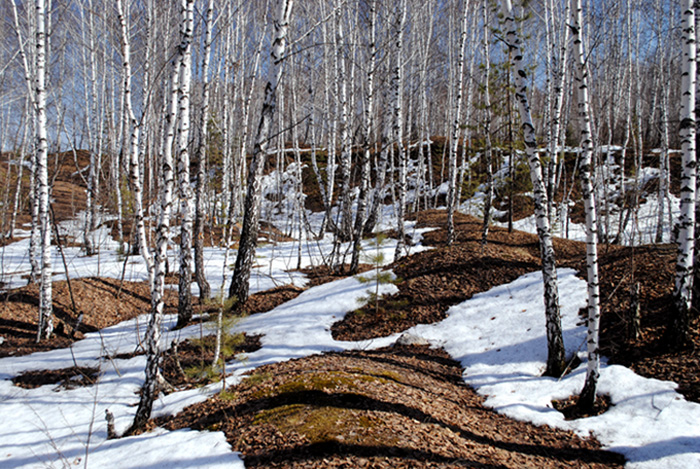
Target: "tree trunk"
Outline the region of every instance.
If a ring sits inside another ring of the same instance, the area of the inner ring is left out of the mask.
[[[599,342],[599,330],[600,318],[596,210],[594,192],[591,177],[592,152],[593,153],[590,110],[588,87],[588,79],[582,34],[583,18],[581,0],[573,0],[571,28],[576,57],[576,80],[578,96],[578,113],[581,129],[581,146],[580,179],[586,219],[586,251],[588,295],[588,316],[587,345],[588,361],[585,385],[581,393],[578,405],[587,410],[592,410],[595,403],[600,367]]]
[[[145,372],[145,380],[142,386],[139,404],[135,414],[134,420],[127,434],[131,434],[143,428],[150,417],[153,404],[158,388],[158,379],[161,356],[160,344],[161,340],[161,328],[164,306],[163,296],[167,263],[167,252],[170,222],[173,200],[173,143],[175,139],[175,127],[177,118],[180,81],[180,69],[184,56],[185,47],[179,47],[178,52],[171,62],[170,92],[160,157],[161,165],[160,209],[156,233],[156,247],[154,259],[154,280],[151,290],[151,314],[144,341],[147,360]],[[181,43],[185,42],[184,29],[181,34]],[[186,0],[183,0],[182,4],[184,12]]]
[[[369,46],[369,64],[367,70],[367,95],[365,104],[363,128],[364,146],[360,164],[361,169],[360,190],[358,201],[358,205],[354,227],[353,240],[353,249],[350,270],[351,276],[357,273],[359,266],[360,248],[363,234],[370,181],[370,154],[372,131],[374,100],[374,76],[377,56],[376,39],[377,0],[372,0],[369,6],[370,35]]]
[[[533,187],[537,231],[540,243],[544,289],[544,294],[548,351],[547,364],[545,374],[549,376],[560,376],[564,369],[565,363],[565,352],[562,335],[555,257],[547,211],[547,196],[542,174],[540,159],[536,151],[536,138],[527,95],[527,87],[528,81],[521,49],[521,41],[517,33],[511,0],[502,0],[501,6],[505,19],[506,42],[512,55],[513,64],[516,70],[516,97],[518,101],[526,152],[530,168],[530,174]]]
[[[492,201],[494,192],[493,183],[493,156],[491,136],[492,112],[490,96],[490,58],[488,12],[488,0],[484,0],[483,6],[484,34],[483,42],[484,48],[484,83],[483,87],[484,99],[484,110],[485,120],[484,125],[485,147],[486,185],[486,191],[484,199],[482,234],[481,244],[483,248],[487,243],[491,214]]]
[[[153,260],[147,244],[143,206],[143,195],[139,157],[139,144],[141,124],[134,114],[131,95],[131,79],[130,44],[122,0],[117,0],[116,4],[121,36],[121,44],[123,59],[122,69],[123,73],[124,100],[127,116],[131,125],[131,134],[129,146],[129,179],[134,201],[134,215],[136,223],[137,241],[141,254],[147,267],[151,288],[153,283]]]
[[[258,224],[260,212],[261,186],[265,155],[276,106],[277,88],[280,82],[282,73],[282,62],[284,58],[287,32],[293,4],[293,0],[279,0],[276,20],[274,24],[275,30],[275,37],[272,45],[271,60],[268,79],[265,90],[265,95],[252,158],[248,174],[248,184],[246,197],[244,205],[244,219],[232,282],[229,291],[229,297],[235,297],[240,304],[245,303],[249,295],[249,281],[257,244]]]
[[[456,96],[453,113],[454,117],[450,142],[449,171],[448,172],[449,181],[447,207],[448,211],[447,216],[447,244],[451,245],[455,242],[454,213],[459,202],[456,198],[457,190],[457,155],[459,139],[459,134],[461,127],[461,116],[463,96],[464,66],[464,62],[466,53],[468,18],[469,0],[464,0],[462,6],[462,26],[460,36],[460,46],[457,64],[457,77],[455,91]],[[467,143],[463,141],[463,146]]]
[[[340,0],[336,0],[335,11],[335,38],[334,57],[337,74],[336,90],[339,102],[340,119],[339,126],[340,148],[340,222],[337,227],[336,236],[343,241],[349,241],[352,235],[351,196],[351,189],[350,185],[352,157],[349,131],[348,108],[348,81],[346,75],[346,67],[345,54],[341,52],[345,49],[343,29],[343,12],[340,7]]]
[[[693,274],[694,267],[693,263],[695,230],[696,164],[696,118],[695,114],[696,72],[697,67],[696,58],[695,4],[693,0],[684,0],[682,4],[683,32],[683,54],[681,112],[681,122],[679,131],[682,145],[682,164],[680,214],[678,224],[678,235],[677,239],[678,249],[674,295],[675,301],[675,313],[670,326],[670,338],[674,346],[683,347],[691,342],[690,332]]]
[[[192,42],[194,22],[194,0],[182,0],[182,12],[183,20],[181,41],[179,54],[182,58],[180,68],[178,147],[177,167],[181,222],[180,234],[179,285],[178,319],[177,327],[184,327],[192,317],[192,297],[191,293],[192,273],[192,231],[193,205],[194,199],[190,182],[190,161],[188,145],[190,122],[190,96],[192,65]]]
[[[37,341],[50,338],[53,331],[52,293],[51,235],[49,197],[48,159],[46,93],[46,8],[44,0],[36,0],[35,6],[36,14],[35,96],[36,102],[36,177],[40,232],[41,256],[39,323],[37,335]]]
[[[394,110],[393,121],[394,137],[396,141],[396,149],[398,156],[399,171],[397,185],[397,196],[394,200],[396,209],[397,227],[397,243],[394,257],[395,261],[401,256],[405,246],[405,228],[404,224],[406,200],[407,166],[408,150],[404,148],[403,140],[403,42],[407,11],[406,0],[401,0],[397,19],[396,60],[392,86],[394,95]]]
[[[206,176],[206,168],[208,137],[208,131],[210,82],[209,78],[210,52],[212,39],[213,11],[212,0],[208,0],[205,12],[205,36],[202,63],[203,88],[202,107],[199,134],[199,145],[197,155],[197,175],[195,201],[194,236],[194,248],[195,276],[200,292],[200,302],[207,302],[211,295],[211,290],[205,275],[203,254],[204,242],[204,229]]]

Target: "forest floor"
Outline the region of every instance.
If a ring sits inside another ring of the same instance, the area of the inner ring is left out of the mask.
[[[483,405],[483,399],[462,382],[462,368],[443,351],[422,346],[396,345],[378,350],[329,353],[260,367],[236,386],[173,417],[161,418],[156,423],[169,429],[184,428],[221,430],[250,467],[618,467],[625,463],[621,456],[601,450],[595,439],[583,439],[569,432],[519,422],[497,414]],[[449,307],[482,292],[539,269],[539,246],[535,235],[492,227],[486,247],[480,247],[480,221],[467,216],[457,215],[457,243],[445,247],[445,212],[430,211],[417,214],[418,226],[442,228],[424,234],[422,243],[436,248],[403,258],[391,266],[398,277],[398,293],[383,299],[377,307],[356,310],[332,327],[335,340],[355,340],[383,337],[421,323],[434,323],[443,320]],[[601,247],[602,348],[610,363],[622,363],[643,376],[678,382],[680,391],[689,401],[700,402],[700,379],[698,375],[700,337],[697,321],[694,328],[695,349],[670,350],[663,337],[670,312],[675,253],[671,245],[632,247]],[[59,326],[55,340],[35,345],[37,288],[29,286],[7,292],[0,299],[0,356],[14,356],[68,345],[83,334],[149,312],[147,285],[100,278],[90,278],[54,283],[54,305]],[[285,287],[253,295],[246,308],[250,314],[266,311],[302,292],[299,288]],[[584,244],[555,238],[558,264],[584,272]],[[640,284],[641,337],[633,341],[627,338],[627,316],[631,303],[631,287]],[[194,357],[197,348],[182,346],[177,352],[182,363]],[[315,273],[314,285],[333,278],[323,272]],[[168,308],[173,308],[176,295],[167,296]],[[254,337],[246,338],[246,347],[255,347]],[[79,313],[84,317],[74,333]]]

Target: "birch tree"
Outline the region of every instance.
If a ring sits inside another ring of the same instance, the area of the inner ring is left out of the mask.
[[[27,126],[31,125],[33,132],[32,140],[34,141],[30,158],[29,197],[29,205],[31,217],[31,228],[29,252],[29,257],[31,269],[29,277],[29,284],[39,282],[41,270],[40,259],[40,249],[41,243],[39,213],[39,206],[37,184],[37,168],[36,159],[37,155],[36,138],[38,134],[37,123],[37,98],[35,92],[35,81],[36,77],[35,68],[37,59],[35,55],[30,56],[24,46],[25,42],[20,25],[16,2],[11,2],[13,13],[13,19],[18,42],[18,47],[23,67],[25,84],[27,88],[27,95],[32,107],[27,106],[27,110],[32,118],[27,120]],[[33,26],[36,20],[36,14],[32,15],[27,13],[29,23]],[[36,31],[36,27],[30,27],[30,31]],[[34,53],[38,47],[34,43]],[[35,40],[38,34],[33,34]]]
[[[140,252],[146,264],[151,287],[153,283],[153,260],[148,245],[145,226],[143,202],[143,192],[139,159],[139,145],[141,121],[136,118],[132,102],[132,84],[131,51],[128,29],[122,0],[116,0],[116,6],[121,35],[122,69],[122,74],[125,111],[131,127],[131,131],[128,148],[129,156],[129,181],[134,203],[134,215],[136,224],[137,240]]]
[[[401,0],[397,14],[396,33],[396,43],[394,73],[392,78],[393,106],[393,131],[398,157],[398,178],[396,190],[397,194],[394,199],[397,222],[397,243],[394,258],[399,259],[405,247],[405,228],[404,224],[406,201],[407,167],[408,152],[403,143],[403,90],[404,82],[403,57],[404,31],[406,27],[407,7],[406,0]]]
[[[484,151],[486,172],[486,190],[484,200],[482,232],[482,238],[481,242],[482,248],[486,245],[488,236],[491,214],[491,207],[494,193],[493,182],[493,152],[491,136],[492,112],[492,108],[490,94],[490,75],[491,67],[490,57],[488,11],[488,0],[484,0],[482,8],[483,12],[483,23],[484,35],[483,39],[484,57],[484,84],[483,88],[484,100],[484,131],[485,147]]]
[[[212,0],[207,0],[205,11],[205,35],[202,53],[202,79],[203,83],[201,115],[199,127],[199,144],[197,154],[197,171],[195,199],[194,236],[194,248],[195,276],[200,292],[200,302],[208,301],[211,295],[211,290],[204,273],[204,261],[203,256],[204,232],[205,193],[207,178],[206,171],[208,136],[209,103],[210,99],[210,84],[209,71],[210,67],[213,21],[213,9]]]
[[[691,342],[690,331],[692,295],[693,282],[695,227],[696,173],[696,122],[695,109],[697,64],[696,59],[696,41],[695,20],[696,12],[694,0],[684,0],[682,4],[682,23],[683,41],[682,58],[681,109],[679,134],[681,138],[682,166],[680,211],[677,241],[678,246],[674,295],[675,312],[670,329],[670,337],[675,346],[685,346]]]
[[[353,249],[350,270],[351,275],[356,274],[359,267],[360,247],[363,233],[367,207],[370,178],[370,157],[372,133],[374,104],[374,75],[376,66],[377,52],[376,42],[377,38],[376,30],[377,14],[377,0],[371,0],[369,6],[369,28],[370,32],[369,45],[369,62],[366,70],[366,78],[367,94],[365,104],[363,126],[363,148],[360,165],[361,174],[360,179],[360,190],[358,200],[358,206],[355,220],[353,238]]]
[[[229,291],[229,297],[235,297],[240,304],[245,303],[249,295],[249,282],[257,244],[258,225],[260,213],[262,175],[270,133],[273,122],[276,105],[277,89],[282,77],[282,70],[290,18],[294,0],[278,0],[278,8],[274,24],[275,36],[272,44],[271,57],[268,79],[265,89],[265,94],[251,162],[248,173],[247,192],[244,207],[244,213],[243,224],[233,276]]]
[[[581,0],[573,0],[571,26],[576,62],[576,80],[578,105],[578,116],[581,128],[581,155],[579,171],[586,221],[586,249],[588,294],[587,343],[588,364],[585,385],[581,393],[578,405],[583,408],[590,410],[595,404],[600,365],[599,342],[599,330],[600,318],[596,211],[594,191],[591,177],[593,152],[588,83],[588,76],[582,35],[583,27],[583,17]]]
[[[194,23],[194,0],[182,0],[181,5],[183,22],[180,49],[179,54],[181,58],[180,67],[179,105],[178,136],[177,146],[178,152],[177,162],[178,184],[178,191],[180,199],[180,214],[181,218],[180,235],[179,283],[178,321],[177,327],[184,327],[192,317],[192,297],[191,293],[192,273],[192,239],[193,207],[194,198],[190,182],[189,132],[190,128],[190,96],[192,65],[192,43]]]
[[[343,241],[351,240],[352,230],[351,201],[351,189],[350,185],[352,157],[349,132],[348,89],[348,83],[345,54],[345,40],[343,28],[343,12],[340,7],[341,0],[336,0],[335,7],[335,35],[334,60],[337,73],[336,88],[340,118],[339,124],[340,150],[340,211],[341,220],[337,225],[336,236]]]
[[[154,400],[159,388],[161,353],[161,330],[164,306],[163,301],[170,222],[173,200],[174,179],[173,162],[173,147],[177,119],[180,82],[180,70],[186,48],[183,44],[187,41],[187,17],[184,16],[187,0],[182,0],[181,7],[183,15],[181,24],[180,43],[170,65],[169,92],[161,152],[160,211],[156,228],[156,247],[154,257],[154,279],[151,289],[151,310],[149,322],[143,343],[147,359],[145,371],[145,380],[141,388],[139,402],[132,425],[126,434],[131,434],[143,428],[150,416]]]
[[[462,6],[462,17],[460,37],[460,47],[458,56],[457,75],[455,94],[456,96],[454,107],[454,118],[450,143],[449,169],[448,173],[449,177],[448,198],[447,229],[447,244],[451,245],[455,240],[454,217],[454,213],[459,202],[456,198],[457,190],[457,154],[459,139],[459,134],[461,127],[461,117],[463,96],[464,64],[466,54],[469,0],[464,0]],[[462,145],[467,145],[465,140]]]
[[[540,246],[544,287],[544,295],[548,352],[547,364],[545,374],[549,376],[560,376],[564,369],[565,353],[562,334],[555,257],[547,209],[547,196],[542,174],[541,162],[536,151],[536,136],[527,95],[528,79],[521,47],[521,40],[518,34],[511,0],[501,0],[501,7],[505,19],[506,43],[511,53],[513,65],[516,70],[515,93],[518,104],[526,154],[530,168],[530,175],[533,187],[536,223]]]
[[[44,0],[36,0],[35,5],[35,37],[35,81],[36,143],[35,161],[39,222],[40,226],[41,256],[39,323],[37,337],[37,341],[50,338],[53,331],[52,292],[51,235],[50,210],[49,201],[48,154],[48,140],[46,98],[46,52],[47,48],[46,29],[46,5]]]

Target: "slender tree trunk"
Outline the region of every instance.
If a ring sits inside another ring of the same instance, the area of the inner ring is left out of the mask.
[[[22,143],[20,147],[20,159],[13,201],[13,207],[9,227],[7,234],[7,238],[12,238],[16,227],[17,216],[20,210],[20,202],[22,198],[22,185],[24,164],[28,151],[31,129],[32,103],[28,96],[25,105],[25,117],[24,121]]]
[[[132,425],[126,434],[131,434],[143,428],[150,416],[154,400],[158,390],[158,380],[161,357],[161,329],[164,306],[163,296],[167,263],[167,252],[170,222],[173,200],[174,176],[172,154],[178,108],[178,100],[180,84],[180,68],[184,57],[185,47],[180,46],[171,64],[170,92],[165,121],[165,130],[161,149],[162,153],[160,157],[161,164],[160,209],[156,231],[156,247],[154,259],[154,280],[151,290],[151,314],[144,341],[147,360],[145,371],[145,380],[142,386],[140,400]],[[186,41],[184,29],[181,34],[181,45]]]
[[[406,201],[407,167],[408,151],[403,144],[403,88],[404,84],[403,73],[403,50],[404,34],[407,12],[407,5],[406,0],[401,0],[397,19],[396,60],[392,86],[394,95],[394,111],[393,120],[394,136],[396,140],[396,150],[398,154],[398,167],[397,196],[394,200],[396,209],[397,227],[397,242],[394,259],[398,259],[402,254],[405,247],[405,228],[404,224]]]
[[[335,11],[335,42],[334,53],[336,68],[338,74],[336,83],[340,116],[339,128],[340,146],[340,221],[336,235],[343,241],[349,241],[352,235],[351,192],[350,182],[351,176],[351,161],[352,157],[350,143],[348,111],[348,81],[346,75],[346,62],[343,51],[345,50],[345,40],[343,30],[343,12],[340,7],[340,0],[336,0]]]
[[[583,19],[581,0],[573,0],[571,26],[576,57],[576,81],[578,93],[578,113],[581,129],[581,148],[580,175],[581,187],[586,217],[586,251],[588,295],[588,319],[587,344],[588,360],[586,381],[579,400],[579,406],[588,410],[592,409],[595,403],[600,367],[599,340],[600,309],[599,302],[599,293],[596,210],[594,193],[591,175],[592,152],[593,152],[587,69],[582,35]]]
[[[53,331],[52,293],[51,235],[49,197],[48,158],[46,94],[46,53],[47,49],[46,38],[46,6],[44,0],[36,0],[35,4],[36,16],[35,95],[36,101],[36,183],[37,183],[41,248],[41,262],[39,324],[37,336],[37,341],[50,338]]]
[[[200,302],[208,301],[211,295],[211,290],[204,272],[204,261],[203,257],[204,239],[205,194],[206,184],[206,168],[208,137],[208,131],[210,82],[209,78],[210,58],[210,52],[212,39],[213,13],[212,0],[207,0],[205,15],[205,36],[202,61],[203,91],[201,116],[199,132],[200,136],[197,157],[197,176],[195,200],[196,208],[194,222],[194,248],[195,276],[200,292]]]
[[[468,20],[469,0],[464,0],[462,6],[462,26],[460,36],[460,46],[457,64],[457,75],[455,95],[456,96],[453,114],[454,116],[450,145],[449,168],[449,181],[447,207],[447,244],[452,245],[455,240],[454,213],[459,202],[456,198],[457,190],[457,154],[461,124],[461,118],[463,95],[464,67],[464,62],[466,53]],[[462,143],[466,146],[466,140]]]
[[[360,189],[357,212],[354,226],[353,241],[353,249],[350,270],[351,275],[356,274],[359,267],[360,250],[364,227],[370,181],[370,155],[373,119],[374,101],[374,76],[377,56],[376,37],[377,0],[371,0],[369,13],[370,29],[369,52],[369,63],[367,69],[367,94],[364,113],[363,130],[364,146],[360,164],[361,168]]]
[[[235,297],[241,305],[247,301],[249,294],[249,281],[257,243],[258,225],[260,210],[261,188],[261,182],[266,150],[276,106],[277,88],[280,82],[282,74],[282,62],[284,58],[287,32],[293,4],[293,0],[279,0],[275,26],[275,37],[272,45],[271,60],[259,126],[252,158],[248,174],[248,182],[247,193],[244,206],[244,216],[239,248],[232,281],[229,291],[229,297]]]
[[[373,231],[378,222],[380,206],[383,204],[383,200],[389,159],[390,147],[390,128],[388,122],[389,109],[385,110],[385,117],[382,130],[381,148],[376,172],[376,181],[374,189],[372,192],[371,207],[365,224],[364,231],[369,233]]]
[[[31,217],[31,227],[29,255],[31,270],[28,283],[38,283],[41,269],[40,260],[40,245],[41,245],[37,180],[37,159],[38,150],[37,146],[38,124],[37,99],[35,92],[36,71],[32,69],[30,58],[28,57],[24,47],[24,40],[20,26],[16,3],[12,1],[14,24],[18,42],[20,55],[23,65],[25,83],[27,88],[28,99],[31,104],[31,113],[27,105],[27,111],[31,118],[27,120],[27,125],[31,125],[33,146],[30,155],[29,202]],[[38,15],[31,15],[27,12],[30,25],[36,30],[35,24]],[[34,57],[33,65],[36,66],[37,57]],[[35,51],[39,45],[34,44]],[[35,42],[38,36],[34,34]]]
[[[565,352],[562,334],[555,257],[547,211],[547,196],[542,174],[540,159],[536,151],[536,138],[527,95],[527,75],[521,49],[521,41],[517,33],[511,0],[502,0],[501,6],[505,19],[506,42],[512,55],[517,77],[516,82],[516,99],[518,100],[526,153],[530,167],[530,174],[534,192],[535,214],[541,253],[544,288],[544,294],[548,351],[547,365],[545,374],[549,376],[560,376],[564,369],[565,361]]]
[[[670,326],[670,338],[674,346],[683,347],[691,342],[690,331],[692,294],[693,285],[695,226],[696,170],[696,121],[695,110],[696,74],[697,66],[696,59],[695,0],[684,0],[682,4],[683,55],[681,110],[681,122],[679,131],[682,145],[682,162],[680,214],[678,224],[679,229],[677,238],[678,248],[674,296],[675,300],[675,313]]]
[[[131,127],[131,135],[129,145],[129,179],[134,201],[134,215],[136,223],[137,241],[142,257],[146,263],[151,287],[153,283],[153,260],[147,244],[143,205],[143,193],[139,160],[139,144],[141,124],[134,114],[132,103],[131,65],[130,57],[131,53],[129,35],[122,0],[116,0],[118,19],[120,25],[122,53],[123,57],[122,72],[124,92],[124,100],[126,111]]]
[[[483,6],[484,36],[483,40],[484,52],[484,84],[483,88],[484,98],[484,112],[485,120],[484,124],[485,148],[486,184],[486,191],[484,199],[482,236],[481,247],[486,246],[491,216],[491,208],[494,191],[493,184],[493,153],[491,137],[492,111],[490,96],[490,58],[488,12],[488,0],[484,0]]]
[[[559,53],[558,58],[553,48],[551,62],[551,73],[554,74],[552,87],[553,91],[550,121],[548,127],[549,168],[548,175],[548,209],[551,226],[555,219],[553,202],[555,198],[560,179],[557,175],[558,174],[557,167],[560,163],[558,157],[560,140],[560,135],[562,127],[562,112],[565,99],[565,87],[568,51],[569,34],[569,28],[565,27],[563,31],[563,35],[560,39]],[[569,2],[567,0],[563,18],[569,18]],[[557,23],[554,19],[554,9],[552,8],[551,14],[555,27]]]
[[[188,144],[190,125],[190,96],[192,65],[192,42],[194,22],[194,0],[182,0],[182,40],[179,53],[182,58],[180,67],[179,110],[177,173],[178,171],[178,191],[180,199],[180,214],[181,218],[180,237],[178,322],[176,327],[184,327],[192,317],[192,297],[191,293],[192,273],[192,237],[193,207],[194,199],[190,182],[190,160]]]

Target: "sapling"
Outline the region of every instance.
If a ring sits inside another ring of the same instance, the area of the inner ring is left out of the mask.
[[[365,260],[373,266],[373,273],[368,276],[364,276],[360,275],[356,276],[357,280],[364,284],[371,284],[371,288],[367,290],[367,296],[358,298],[358,302],[369,305],[374,305],[375,309],[375,313],[379,314],[379,301],[381,297],[379,293],[380,286],[392,283],[396,283],[397,280],[390,271],[384,271],[380,269],[386,261],[384,253],[381,248],[386,240],[386,235],[382,233],[378,233],[372,244],[375,249],[375,253],[366,255]]]

